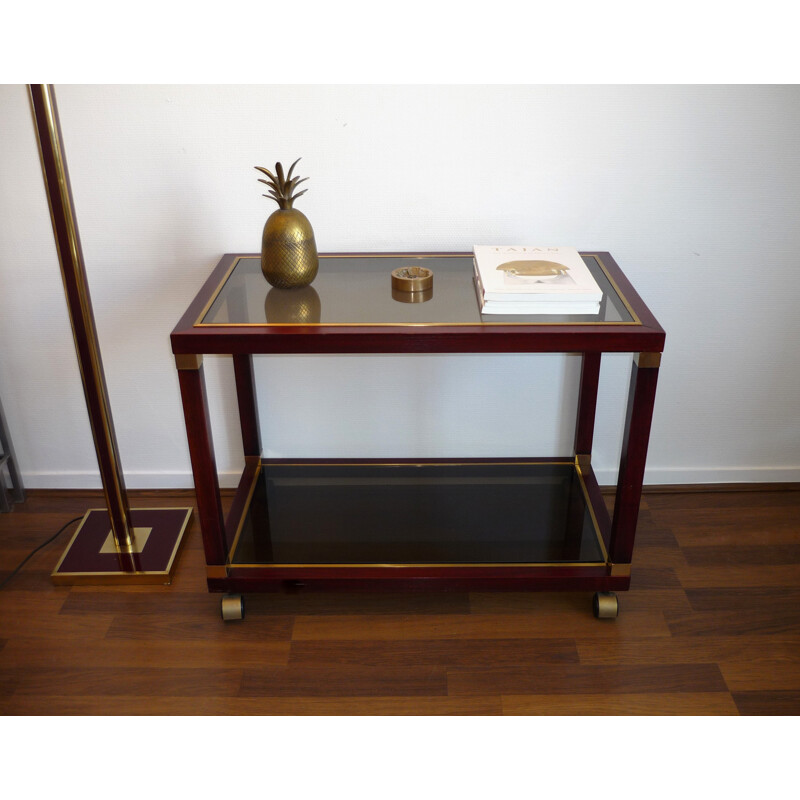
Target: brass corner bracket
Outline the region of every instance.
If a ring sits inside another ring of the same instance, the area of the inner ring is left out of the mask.
[[[207,578],[228,578],[228,571],[227,566],[223,565],[207,565],[206,570]]]
[[[661,361],[662,353],[658,352],[640,352],[635,355],[635,362],[638,368],[659,368]]]
[[[198,370],[202,366],[203,360],[203,356],[198,354],[175,354],[176,366],[178,370]]]

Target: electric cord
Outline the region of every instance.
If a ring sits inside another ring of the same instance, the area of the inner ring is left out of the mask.
[[[0,590],[2,590],[10,581],[38,551],[54,541],[72,524],[83,519],[83,515],[71,520],[63,525],[58,532],[31,551],[25,559],[0,583]]]

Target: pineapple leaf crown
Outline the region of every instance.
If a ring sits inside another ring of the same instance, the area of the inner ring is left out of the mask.
[[[295,193],[296,186],[309,178],[292,177],[293,171],[300,158],[298,158],[290,167],[288,172],[285,176],[281,162],[275,164],[275,174],[265,167],[254,167],[268,178],[258,180],[269,188],[269,193],[262,195],[276,201],[281,209],[292,209],[295,200],[307,191],[307,189]]]

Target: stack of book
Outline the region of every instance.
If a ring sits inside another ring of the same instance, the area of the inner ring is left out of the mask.
[[[561,315],[595,315],[599,313],[602,291],[577,250],[565,247],[499,246],[476,246],[474,250],[475,285],[481,313],[521,315],[532,314]]]

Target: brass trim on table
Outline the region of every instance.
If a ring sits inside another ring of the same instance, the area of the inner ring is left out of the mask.
[[[228,578],[228,567],[224,565],[207,565],[206,570],[207,578]]]
[[[254,473],[242,511],[228,556],[228,566],[233,566],[233,557],[239,541],[244,525],[246,519],[249,512],[252,499],[262,468],[262,463],[259,457],[255,456],[251,458],[258,458],[259,463]]]
[[[440,322],[333,322],[271,323],[264,322],[236,323],[202,322],[215,302],[240,260],[245,259],[257,260],[258,256],[247,255],[236,257],[193,325],[194,328],[258,328],[281,327],[345,327],[349,328],[382,327],[421,328],[427,327],[522,326],[605,326],[613,325],[642,326],[640,319],[597,253],[580,253],[595,260],[617,295],[632,318],[630,321],[568,321],[564,322],[530,321],[504,321]],[[442,253],[420,254],[396,253],[367,254],[369,258],[468,258],[470,253]],[[357,258],[362,254],[323,254],[319,258]]]
[[[603,557],[604,563],[608,563],[609,559],[598,520],[595,513],[594,508],[585,483],[581,465],[576,462],[575,467],[583,493],[586,506],[588,509],[593,526]]]
[[[611,577],[631,577],[631,564],[609,564],[610,574]]]
[[[229,564],[229,569],[265,569],[278,570],[305,569],[309,568],[318,569],[344,568],[353,569],[387,569],[396,568],[400,569],[415,568],[421,569],[434,568],[475,568],[479,569],[490,568],[553,568],[586,567],[602,568],[608,566],[607,561],[587,562],[569,562],[552,561],[548,562],[423,562],[402,563],[400,562],[382,563],[285,563],[278,564],[270,563],[233,563]]]
[[[591,454],[575,454],[575,465],[582,467],[589,467],[591,463]]]
[[[474,462],[424,462],[424,466],[546,466],[554,465],[575,466],[585,503],[589,511],[594,531],[603,557],[603,561],[578,561],[566,562],[558,561],[536,562],[452,562],[334,563],[235,563],[234,556],[244,524],[258,477],[264,464],[263,459],[253,478],[237,529],[236,537],[229,552],[227,569],[267,569],[271,570],[317,568],[323,569],[344,568],[367,569],[418,568],[422,569],[443,567],[462,568],[530,568],[609,567],[609,561],[599,524],[578,463],[565,459],[548,461],[526,461],[500,462],[496,461]],[[299,462],[281,462],[275,466],[318,466],[322,467],[341,466],[419,466],[419,462],[349,462],[310,464]]]
[[[261,458],[261,465],[281,467],[288,466],[296,467],[300,466],[309,467],[369,466],[392,467],[409,467],[418,466],[422,467],[435,466],[524,466],[553,465],[574,466],[574,461],[567,459],[519,460],[486,460],[464,461],[453,460],[433,461],[418,461],[413,459],[408,461],[358,460],[336,460],[308,461],[274,460]]]
[[[617,295],[623,303],[626,309],[633,318],[633,322],[603,323],[595,323],[598,324],[633,324],[642,325],[641,321],[630,303],[612,276],[606,268],[599,254],[587,252],[582,254],[595,259],[598,264]]]
[[[637,367],[642,368],[656,368],[660,367],[662,352],[640,352],[634,356]]]
[[[203,354],[175,354],[175,359],[177,370],[199,370],[203,363]]]
[[[213,292],[211,297],[202,310],[193,327],[210,327],[215,326],[218,324],[204,323],[201,322],[214,303],[221,292],[238,263],[244,258],[259,258],[256,256],[237,256],[233,261],[231,265],[226,272]]]

